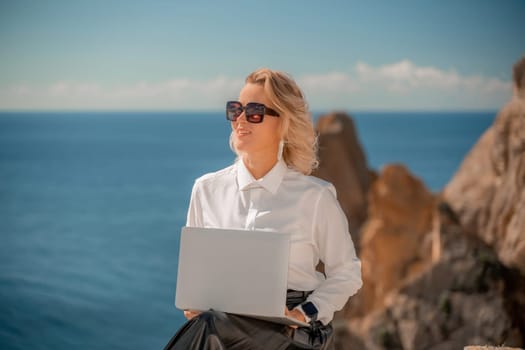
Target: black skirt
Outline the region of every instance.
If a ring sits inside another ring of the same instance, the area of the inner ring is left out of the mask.
[[[260,350],[273,349],[278,350],[317,349],[328,350],[333,349],[332,325],[323,326],[318,322],[311,328],[302,327],[295,329],[288,326],[263,320],[211,310],[202,313],[185,323],[168,343],[163,350]],[[287,306],[290,310],[306,299],[308,293],[289,291],[287,301]],[[303,293],[299,298],[298,293]]]

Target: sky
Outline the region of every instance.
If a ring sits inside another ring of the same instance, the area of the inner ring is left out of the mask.
[[[525,0],[514,0],[312,1],[254,1],[62,0],[0,0],[0,110],[124,110],[195,111],[222,110],[226,99],[236,99],[246,76],[255,69],[265,67],[290,73],[302,89],[312,110],[497,110],[512,96],[512,65],[525,54]]]

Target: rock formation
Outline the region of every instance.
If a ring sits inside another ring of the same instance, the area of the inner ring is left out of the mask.
[[[493,126],[487,130],[465,159],[459,170],[444,190],[445,199],[457,214],[466,233],[476,235],[489,245],[494,248],[502,262],[509,267],[518,268],[525,276],[525,99],[515,98],[503,108],[497,117]]]
[[[329,181],[336,187],[339,202],[348,219],[350,231],[354,242],[359,242],[359,229],[367,217],[367,194],[371,180],[371,176],[362,147],[361,147],[353,121],[344,113],[333,113],[319,118],[316,128],[319,135],[319,153],[320,165],[313,175]]]
[[[460,349],[467,344],[505,344],[519,347],[524,343],[508,300],[509,282],[517,276],[506,269],[497,259],[496,255],[478,239],[464,234],[459,226],[445,224],[455,220],[439,217],[442,249],[441,257],[426,270],[401,282],[398,290],[389,294],[385,301],[385,307],[369,314],[365,318],[352,320],[350,324],[350,333],[364,345],[361,349],[396,349],[409,350],[426,349],[437,350]],[[521,286],[521,293],[525,292],[525,284]],[[442,210],[439,215],[444,216]]]
[[[434,195],[402,165],[386,165],[377,176],[367,168],[364,152],[360,148],[354,126],[349,117],[337,112],[319,119],[321,168],[315,174],[335,184],[341,203],[354,230],[352,234],[363,264],[364,287],[334,320],[337,349],[367,350],[394,349],[410,350],[425,349],[437,350],[460,349],[467,345],[502,344],[510,346],[523,346],[525,339],[525,121],[523,101],[513,100],[498,116],[493,126],[481,137],[442,194]]]
[[[399,286],[400,281],[424,269],[431,261],[431,232],[433,223],[432,216],[435,206],[434,196],[427,190],[422,182],[411,174],[403,165],[389,165],[384,167],[369,191],[368,219],[362,228],[360,246],[363,280],[364,284],[362,289],[363,307],[368,313],[382,306],[385,296],[395,288]]]
[[[522,348],[506,347],[507,346],[503,347],[497,346],[499,347],[493,346],[467,346],[462,350],[523,350]]]

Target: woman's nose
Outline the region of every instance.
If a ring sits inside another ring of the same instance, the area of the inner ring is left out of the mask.
[[[248,122],[246,116],[245,111],[242,111],[242,112],[239,116],[236,121],[239,123],[243,123],[243,124]]]

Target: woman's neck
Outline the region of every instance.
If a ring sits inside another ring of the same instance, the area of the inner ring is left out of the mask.
[[[277,158],[275,157],[251,156],[247,155],[243,155],[242,158],[244,164],[248,170],[255,179],[259,179],[266,175],[275,165],[277,162]]]

